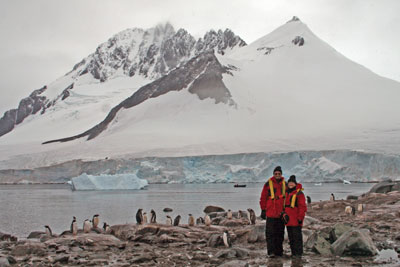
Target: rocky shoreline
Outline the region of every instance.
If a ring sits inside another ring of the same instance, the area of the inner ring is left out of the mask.
[[[287,238],[284,243],[284,257],[268,259],[266,254],[265,231],[265,222],[258,217],[255,226],[249,223],[246,212],[241,212],[242,217],[238,219],[238,212],[233,212],[233,219],[227,219],[227,212],[211,210],[208,214],[212,220],[211,226],[201,225],[189,226],[185,223],[178,226],[173,226],[162,224],[147,224],[143,225],[131,224],[113,225],[106,235],[99,227],[86,234],[80,230],[76,236],[67,231],[60,235],[51,236],[42,232],[32,232],[29,238],[19,240],[15,237],[0,233],[0,266],[163,266],[325,266],[400,266],[400,191],[390,191],[383,193],[370,192],[358,197],[351,197],[347,200],[317,202],[309,204],[303,230],[305,253],[301,259],[291,258]],[[232,247],[225,247],[222,238],[223,231],[228,231],[232,239]],[[354,207],[354,214],[345,212],[346,207]],[[377,187],[375,191],[386,190],[389,186]]]

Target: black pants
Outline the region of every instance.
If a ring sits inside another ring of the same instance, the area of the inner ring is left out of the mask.
[[[287,230],[288,234],[290,247],[291,249],[292,255],[297,256],[301,256],[303,253],[303,244],[302,231],[302,227],[300,226],[287,226]]]
[[[272,255],[281,256],[283,255],[283,251],[284,229],[284,224],[280,218],[271,218],[267,217],[266,224],[266,233],[267,249],[268,255]]]

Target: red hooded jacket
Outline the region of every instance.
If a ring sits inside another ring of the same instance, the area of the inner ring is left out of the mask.
[[[284,209],[284,200],[285,196],[282,192],[282,183],[285,183],[285,188],[287,188],[286,183],[283,176],[278,183],[275,177],[271,177],[270,179],[272,182],[274,190],[274,198],[271,197],[270,189],[269,184],[269,179],[268,181],[264,186],[261,194],[260,201],[260,206],[261,210],[266,210],[266,216],[270,218],[280,218],[281,213]]]
[[[297,184],[296,189],[289,193],[286,193],[285,204],[285,212],[288,214],[289,218],[289,222],[285,225],[288,226],[299,226],[303,224],[304,219],[307,208],[305,196],[301,190],[302,189],[302,185],[301,184]],[[296,195],[296,198],[294,202],[294,207],[292,207],[292,202],[295,195]],[[299,224],[299,221],[301,221],[301,224]]]

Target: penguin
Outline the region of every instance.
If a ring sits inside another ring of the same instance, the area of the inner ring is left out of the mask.
[[[254,225],[255,223],[256,225],[256,216],[254,210],[250,208],[247,209],[248,213],[248,217],[250,224]]]
[[[91,224],[89,220],[87,219],[84,221],[83,228],[84,233],[88,233],[90,232],[92,227],[91,228]]]
[[[199,225],[204,224],[204,220],[203,217],[200,217],[196,219],[196,225]]]
[[[98,228],[99,222],[99,215],[97,214],[95,214],[92,219],[92,224],[93,228]]]
[[[223,242],[226,247],[232,247],[232,245],[230,235],[228,231],[226,229],[223,234]]]
[[[237,214],[237,218],[240,219],[242,216],[242,212],[240,209]]]
[[[172,225],[172,218],[171,217],[167,215],[166,218],[167,218],[166,221],[167,226],[168,225]]]
[[[71,223],[70,230],[73,235],[77,235],[78,229],[77,223],[76,221],[76,217],[74,216],[73,215],[73,219]]]
[[[193,214],[189,214],[188,225],[190,226],[194,226],[195,222],[195,220],[193,216],[191,215]]]
[[[311,204],[311,197],[309,196],[307,196],[307,204]]]
[[[227,219],[231,220],[233,216],[232,213],[232,212],[229,208],[227,214]]]
[[[156,223],[156,214],[154,210],[152,208],[151,213],[151,218],[150,223]]]
[[[331,201],[335,201],[335,197],[333,193],[331,193],[330,200]]]
[[[142,224],[143,220],[142,209],[138,209],[138,210],[136,214],[136,220],[138,225]]]
[[[209,216],[210,215],[206,215],[204,219],[204,222],[206,226],[210,226],[211,224],[211,220]]]
[[[109,225],[105,222],[104,221],[103,228],[103,232],[106,234],[110,234],[111,232],[111,230],[110,225]]]
[[[143,220],[142,224],[147,224],[148,220],[147,219],[147,214],[145,211],[143,214]]]
[[[175,226],[179,226],[179,224],[181,217],[179,214],[178,216],[176,216],[174,220],[174,224],[173,225]]]
[[[45,227],[46,236],[47,235],[51,237],[53,236],[51,228],[47,225],[43,226]]]

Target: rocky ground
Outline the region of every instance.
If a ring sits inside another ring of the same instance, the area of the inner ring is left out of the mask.
[[[226,212],[209,212],[213,222],[212,226],[198,225],[191,227],[186,225],[172,226],[161,224],[148,224],[144,225],[128,224],[112,226],[112,234],[104,234],[98,229],[89,233],[79,233],[75,237],[69,233],[51,237],[41,232],[33,232],[29,238],[20,240],[6,234],[0,234],[0,267],[5,266],[114,266],[380,266],[399,266],[400,240],[400,191],[383,194],[373,193],[351,200],[325,201],[310,204],[303,231],[305,248],[305,254],[301,259],[291,258],[287,239],[284,246],[286,256],[280,258],[268,259],[266,255],[265,230],[265,222],[258,218],[255,225],[250,225],[246,217],[238,219],[235,211],[233,219],[226,219]],[[230,233],[233,243],[232,247],[225,247],[221,238],[225,229]],[[364,210],[346,214],[344,209],[348,206],[358,207],[358,204],[363,204]],[[382,251],[389,253],[384,257]]]

